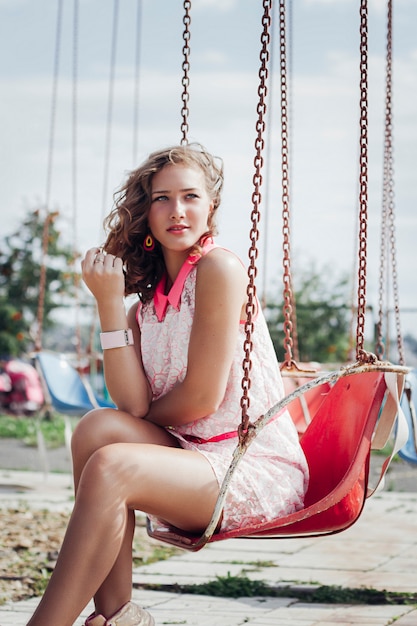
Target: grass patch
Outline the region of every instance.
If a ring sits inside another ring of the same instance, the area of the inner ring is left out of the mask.
[[[382,457],[384,459],[390,455],[391,455],[393,450],[394,442],[391,438],[386,444],[384,448],[379,449],[371,450],[371,458],[374,457],[378,460],[378,457]],[[399,455],[395,455],[392,460],[391,462],[396,462],[400,461],[401,463],[401,459],[397,456]]]
[[[234,559],[227,562],[232,565],[241,565],[247,568],[251,568],[251,571],[253,571],[253,567],[255,569],[267,568],[271,568],[276,566],[276,562],[271,560],[257,560],[253,561],[243,560],[238,560]],[[246,571],[244,568],[242,572]]]
[[[64,432],[65,426],[64,418],[60,415],[53,415],[47,419],[42,419],[38,416],[28,417],[22,416],[0,415],[0,438],[15,438],[23,441],[28,446],[37,446],[37,427],[39,427],[43,435],[47,448],[54,448],[63,446],[65,442]],[[77,422],[74,417],[74,424]]]
[[[143,543],[135,537],[133,547],[133,566],[137,567],[168,559],[173,556],[180,553],[180,550],[172,546],[158,545],[154,546],[152,551],[145,556],[139,552],[143,551]]]
[[[417,593],[400,593],[368,588],[347,588],[338,586],[290,585],[271,586],[262,581],[251,580],[243,575],[233,576],[229,574],[225,576],[217,576],[215,580],[200,584],[180,585],[139,585],[143,588],[165,590],[169,590],[179,593],[193,594],[232,598],[247,597],[275,597],[296,598],[304,602],[330,604],[353,604],[376,605],[386,604],[409,605],[417,604]]]
[[[309,594],[308,593],[306,600],[310,602],[330,604],[334,603],[349,604],[363,604],[370,605],[393,604],[413,604],[417,603],[417,594],[392,592],[385,590],[378,590],[371,588],[346,588],[338,586],[321,586]]]

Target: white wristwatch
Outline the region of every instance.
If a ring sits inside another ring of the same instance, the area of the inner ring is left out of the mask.
[[[129,327],[128,329],[122,330],[112,331],[100,333],[100,338],[101,346],[103,350],[107,349],[118,348],[127,346],[134,345],[133,332]]]

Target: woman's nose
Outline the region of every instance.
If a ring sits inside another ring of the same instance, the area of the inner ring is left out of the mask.
[[[184,209],[183,203],[179,200],[175,200],[173,204],[171,214],[171,218],[172,220],[176,220],[181,219],[184,215],[185,212]]]

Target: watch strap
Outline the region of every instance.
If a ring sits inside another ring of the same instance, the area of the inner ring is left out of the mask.
[[[103,350],[108,349],[118,348],[127,346],[134,345],[133,332],[129,327],[128,329],[122,330],[112,331],[100,333],[100,338],[101,346]]]

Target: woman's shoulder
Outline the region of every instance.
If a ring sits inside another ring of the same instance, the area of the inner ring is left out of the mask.
[[[216,246],[202,257],[199,262],[197,267],[198,273],[204,273],[216,275],[220,274],[225,276],[229,275],[233,277],[246,275],[246,271],[242,262],[236,254],[229,250],[221,247]]]
[[[201,258],[197,266],[196,289],[200,297],[205,297],[214,302],[222,301],[226,293],[231,302],[234,298],[241,306],[246,297],[247,277],[244,266],[236,255],[231,251],[216,247]]]

